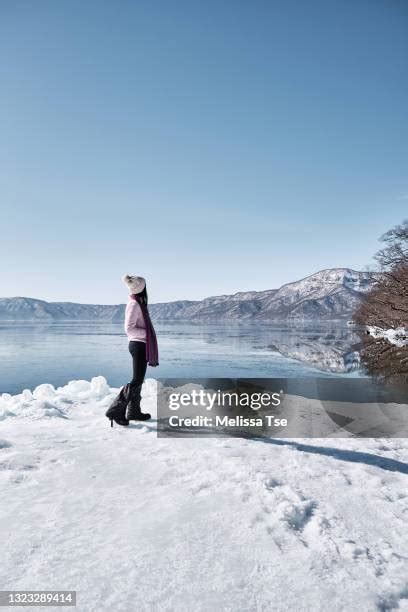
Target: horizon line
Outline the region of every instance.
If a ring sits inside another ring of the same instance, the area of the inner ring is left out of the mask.
[[[276,288],[272,288],[260,290],[249,290],[247,291],[239,290],[234,293],[226,294],[209,295],[201,299],[195,299],[181,298],[173,300],[157,302],[153,302],[149,305],[155,305],[172,303],[177,302],[200,302],[212,298],[228,296],[232,297],[241,293],[245,294],[250,293],[264,293],[272,291],[276,291],[288,285],[300,282],[322,272],[337,270],[347,270],[352,272],[373,274],[377,271],[365,270],[357,270],[347,267],[336,267],[332,268],[323,268],[299,279],[285,283]],[[124,304],[124,302],[120,302],[105,304],[101,304],[93,302],[81,302],[66,300],[57,300],[53,301],[44,299],[19,295],[14,296],[8,296],[0,297],[0,300],[26,299],[33,300],[50,304],[74,304],[88,306],[96,305],[99,306],[119,306]]]

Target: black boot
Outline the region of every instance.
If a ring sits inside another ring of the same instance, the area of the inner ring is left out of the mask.
[[[113,421],[120,425],[125,426],[129,426],[129,420],[125,417],[127,403],[129,402],[130,398],[130,383],[121,388],[120,392],[106,412],[106,417],[110,419],[111,423],[111,426],[113,426]]]
[[[127,406],[126,413],[126,418],[128,421],[133,420],[138,421],[136,420],[142,421],[149,420],[152,416],[148,413],[142,413],[140,408],[141,396],[141,392],[142,384],[137,386],[133,386],[130,391],[130,400]]]

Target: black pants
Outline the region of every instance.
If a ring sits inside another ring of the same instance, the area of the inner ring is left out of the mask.
[[[129,384],[135,387],[142,385],[145,377],[147,365],[146,356],[146,343],[139,341],[129,341],[129,351],[132,356],[133,364],[133,377]]]

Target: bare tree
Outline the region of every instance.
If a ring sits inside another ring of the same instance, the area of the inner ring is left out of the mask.
[[[361,325],[378,327],[382,329],[394,329],[400,327],[404,327],[408,325],[408,259],[407,263],[380,275],[373,289],[367,295],[354,315],[354,320]]]
[[[387,271],[408,263],[408,219],[407,219],[381,236],[380,240],[388,245],[376,253],[375,258],[380,265],[382,270]]]
[[[374,256],[381,266],[381,272],[373,289],[367,295],[356,312],[353,318],[355,322],[363,326],[364,330],[360,335],[362,343],[360,352],[362,363],[370,374],[380,377],[387,381],[408,383],[408,345],[398,346],[385,337],[375,337],[370,333],[370,329],[391,330],[401,329],[408,330],[408,219],[383,235],[381,240],[388,244]]]

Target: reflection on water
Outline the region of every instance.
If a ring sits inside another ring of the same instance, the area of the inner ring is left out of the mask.
[[[222,324],[159,323],[155,326],[159,337],[160,365],[157,369],[148,368],[148,377],[296,377],[319,376],[360,374],[358,356],[352,347],[359,340],[353,329],[344,324],[325,323],[295,324]],[[89,379],[93,376],[104,375],[111,385],[118,386],[130,379],[131,363],[127,348],[127,341],[121,324],[62,323],[46,324],[19,324],[0,325],[0,392],[17,392],[25,388],[32,388],[44,382],[61,385],[72,379]]]
[[[353,348],[357,338],[349,328],[335,328],[327,330],[321,329],[310,330],[310,329],[298,327],[289,334],[283,330],[275,334],[275,344],[269,347],[278,350],[281,354],[301,361],[321,370],[340,373],[351,372],[360,368],[360,354]]]

